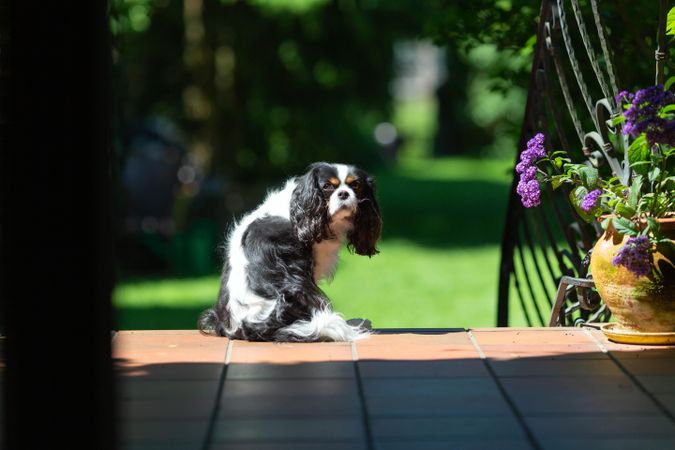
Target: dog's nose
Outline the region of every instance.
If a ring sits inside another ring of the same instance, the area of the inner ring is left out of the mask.
[[[350,195],[349,192],[343,190],[343,191],[338,192],[337,195],[340,200],[344,200],[348,199]]]

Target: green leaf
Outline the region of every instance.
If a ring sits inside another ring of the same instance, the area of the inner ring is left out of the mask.
[[[672,76],[668,78],[664,84],[664,90],[669,90],[671,86],[675,83],[675,76]],[[673,11],[671,8],[671,12]]]
[[[628,205],[624,203],[618,203],[615,208],[615,212],[621,216],[629,219],[634,215],[636,211],[635,208]]]
[[[669,10],[669,11],[667,15],[666,24],[666,34],[669,35],[675,35],[675,7],[674,7]],[[668,87],[665,88],[668,89]]]
[[[568,181],[568,178],[564,175],[555,175],[550,178],[550,182],[552,187],[554,190],[559,188],[562,184]]]
[[[570,192],[569,197],[570,201],[575,209],[578,215],[586,222],[590,223],[595,220],[595,216],[584,211],[580,206],[581,202],[582,202],[584,197],[588,194],[588,190],[583,186],[578,186]]]
[[[615,126],[625,122],[625,118],[623,114],[621,114],[611,119],[610,124],[613,126]]]
[[[612,219],[611,217],[606,217],[601,223],[601,227],[605,230],[607,230],[608,226]]]
[[[563,170],[564,168],[566,174],[569,175],[575,174],[579,174],[581,170],[588,166],[586,166],[582,164],[568,163],[563,165]]]
[[[550,157],[567,156],[567,152],[560,150],[556,151],[555,151],[550,154]]]
[[[661,109],[660,113],[665,114],[672,112],[670,111],[675,111],[675,104],[669,104],[671,105],[667,105]],[[674,80],[675,80],[675,77],[670,78]]]
[[[675,188],[675,176],[669,176],[664,179],[660,184],[660,188],[662,189],[669,190],[674,190]]]
[[[635,164],[640,162],[649,161],[650,151],[644,134],[641,134],[631,143],[628,149],[628,160],[632,168]]]
[[[591,190],[597,187],[599,176],[597,169],[585,166],[581,168],[579,173],[582,183],[587,189]]]
[[[657,220],[653,217],[649,216],[648,218],[647,216],[647,230],[653,234],[651,235],[658,236],[660,233],[660,225]]]
[[[614,217],[612,220],[612,224],[618,233],[630,236],[637,236],[639,232],[635,224],[628,219],[623,217]]]
[[[652,163],[649,161],[640,161],[634,163],[630,165],[633,170],[637,173],[641,175],[646,175]]]
[[[654,168],[648,172],[648,179],[651,183],[655,182],[658,178],[661,172],[661,171],[659,167],[656,167]]]
[[[570,194],[570,199],[576,204],[580,204],[583,200],[584,197],[588,194],[588,190],[583,186],[577,186]]]
[[[631,208],[636,209],[638,202],[643,181],[643,176],[639,175],[634,178],[630,188],[629,195],[629,199],[628,204]]]

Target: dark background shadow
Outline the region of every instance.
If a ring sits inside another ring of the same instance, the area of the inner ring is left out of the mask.
[[[670,448],[675,441],[675,386],[671,383],[675,368],[674,347],[650,349],[638,352],[582,352],[539,357],[521,357],[504,360],[469,358],[422,360],[388,360],[366,359],[355,362],[326,362],[291,364],[210,364],[188,363],[154,364],[118,369],[121,442],[131,449],[171,444],[185,449],[198,448],[210,438],[212,448],[368,448],[369,440],[381,448],[567,448],[581,443],[598,448]]]
[[[500,242],[509,190],[509,184],[484,181],[446,181],[418,179],[392,174],[384,174],[379,177],[380,189],[380,201],[383,217],[383,239],[406,239],[421,245],[437,248],[444,248],[478,246],[496,244]]]

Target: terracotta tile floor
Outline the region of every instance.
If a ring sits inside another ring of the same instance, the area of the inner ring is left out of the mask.
[[[113,343],[117,371],[121,441],[125,449],[297,450],[534,449],[675,449],[675,347],[641,347],[610,343],[601,332],[591,329],[545,328],[505,329],[385,330],[356,343],[282,344],[245,342],[202,336],[192,331],[128,331],[116,333]]]

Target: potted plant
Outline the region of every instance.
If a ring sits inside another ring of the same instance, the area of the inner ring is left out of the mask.
[[[603,177],[591,164],[574,164],[564,151],[555,151],[548,154],[544,147],[545,136],[541,133],[535,135],[521,154],[516,170],[520,177],[517,190],[524,206],[530,208],[540,204],[540,183],[551,183],[553,190],[568,185],[570,200],[580,217],[587,222],[598,221],[604,232],[593,248],[590,263],[590,271],[600,296],[613,314],[620,329],[631,333],[675,333],[675,184],[675,95],[661,84],[632,93],[622,92],[617,96],[617,102],[623,106],[623,113],[612,121],[615,126],[622,126],[622,132],[633,140],[626,153],[631,172],[628,183],[623,184],[618,176]]]

